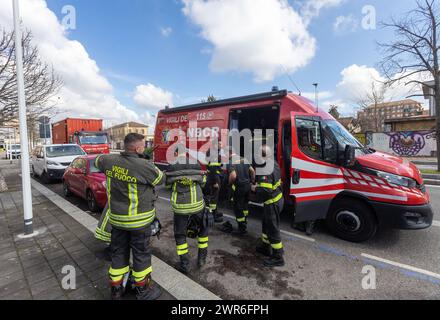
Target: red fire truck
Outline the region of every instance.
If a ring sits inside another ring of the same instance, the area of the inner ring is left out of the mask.
[[[73,143],[81,146],[87,154],[109,154],[110,150],[108,136],[106,132],[103,132],[103,120],[91,119],[79,119],[69,118],[53,124],[52,126],[53,144],[62,144]]]
[[[236,130],[274,129],[275,135],[275,155],[282,171],[286,203],[285,210],[293,216],[296,223],[307,221],[325,219],[330,229],[337,237],[354,242],[366,241],[374,236],[378,228],[391,228],[411,230],[425,229],[431,226],[433,218],[429,195],[425,187],[419,170],[409,161],[365,147],[359,142],[327,112],[316,107],[309,99],[284,91],[275,90],[271,92],[163,110],[158,115],[155,136],[155,163],[162,168],[167,166],[166,156],[167,150],[174,143],[169,137],[169,132],[174,129],[181,129],[187,133],[187,149],[195,136],[208,136],[223,129]],[[196,134],[188,131],[195,129],[189,127],[190,122],[197,122]],[[188,149],[189,154],[196,158],[199,150]],[[197,149],[201,148],[206,142],[197,142]]]

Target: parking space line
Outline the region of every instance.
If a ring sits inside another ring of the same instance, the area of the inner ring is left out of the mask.
[[[368,259],[373,260],[396,267],[414,272],[428,276],[433,278],[440,279],[440,274],[439,274],[419,268],[404,264],[385,259],[367,254],[363,253],[362,252],[361,256]]]

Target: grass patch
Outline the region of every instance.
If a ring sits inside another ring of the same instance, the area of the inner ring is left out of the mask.
[[[424,174],[439,174],[440,176],[440,171],[428,169],[421,169],[420,171]]]

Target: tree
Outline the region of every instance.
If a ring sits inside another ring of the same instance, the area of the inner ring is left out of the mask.
[[[217,98],[215,96],[211,94],[211,95],[208,96],[206,101],[204,98],[201,102],[204,103],[208,102],[208,103],[217,101]]]
[[[329,110],[329,114],[333,116],[336,120],[340,118],[340,114],[338,110],[338,106],[334,105],[331,105]]]
[[[438,0],[416,0],[416,7],[399,20],[394,19],[382,25],[395,31],[395,40],[389,43],[379,43],[385,54],[384,58],[380,64],[383,72],[388,78],[391,83],[403,81],[406,81],[406,85],[425,85],[421,79],[426,74],[430,75],[434,80],[434,85],[431,87],[436,106],[437,121],[436,125],[437,133],[437,147],[438,169],[440,170],[440,75],[439,63],[440,43],[439,35],[440,33],[440,6]]]
[[[359,106],[361,110],[358,114],[358,122],[363,132],[381,132],[384,124],[385,116],[380,109],[379,105],[385,102],[386,98],[390,85],[379,81],[373,80],[370,85],[370,89],[356,99],[355,103]]]
[[[23,69],[25,84],[25,93],[27,109],[27,118],[30,131],[35,129],[38,118],[43,115],[49,116],[55,114],[54,104],[52,100],[62,85],[62,81],[55,73],[52,67],[42,61],[37,48],[32,42],[33,37],[31,31],[25,31],[22,36],[23,54]],[[10,125],[12,123],[16,123],[18,118],[18,111],[17,80],[15,60],[15,52],[14,33],[3,30],[0,33],[0,126]]]

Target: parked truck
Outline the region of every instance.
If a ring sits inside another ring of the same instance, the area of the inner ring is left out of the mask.
[[[68,118],[52,125],[53,144],[66,144],[71,143],[80,145],[87,154],[109,154],[110,150],[108,137],[107,133],[103,131],[103,120],[99,119],[82,119]]]
[[[265,93],[175,108],[168,108],[159,112],[155,132],[155,144],[154,161],[162,168],[167,169],[167,152],[176,143],[169,131],[180,128],[185,134],[187,142],[187,151],[190,157],[205,163],[205,152],[199,152],[213,134],[223,129],[236,130],[240,131],[246,129],[254,130],[263,128],[275,130],[275,157],[281,168],[285,202],[285,211],[292,215],[296,223],[324,219],[333,233],[340,238],[355,242],[362,242],[373,237],[378,228],[391,228],[413,230],[425,229],[432,225],[433,213],[430,203],[430,196],[425,187],[420,171],[409,161],[365,147],[358,141],[328,113],[314,105],[312,101],[284,90]],[[190,127],[190,121],[198,124],[196,129]]]

